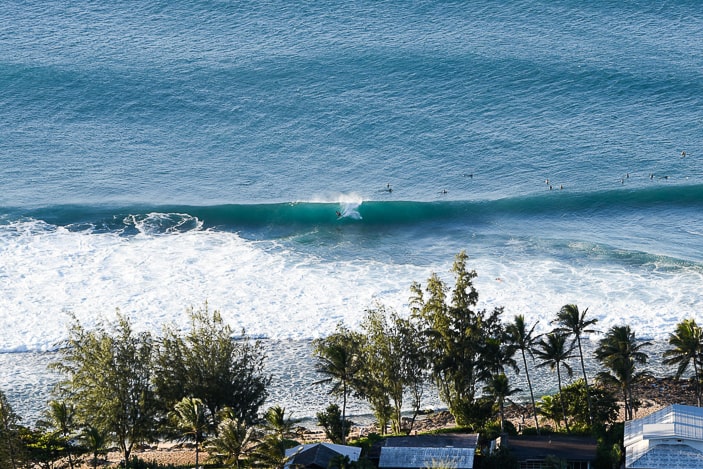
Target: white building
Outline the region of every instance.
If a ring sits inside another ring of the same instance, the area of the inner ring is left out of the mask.
[[[690,469],[703,468],[703,408],[681,405],[671,405],[645,417],[625,422],[624,439],[624,444],[626,451],[626,469]]]

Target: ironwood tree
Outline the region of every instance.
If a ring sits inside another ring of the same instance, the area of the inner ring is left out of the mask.
[[[475,398],[479,384],[487,382],[497,369],[502,368],[495,360],[495,348],[491,345],[501,341],[504,336],[501,320],[502,308],[496,308],[491,311],[477,309],[479,295],[472,282],[478,274],[473,270],[468,270],[466,265],[468,257],[463,250],[455,258],[452,269],[455,279],[453,290],[436,274],[431,275],[424,288],[418,282],[411,285],[411,314],[421,329],[427,343],[427,355],[432,377],[438,389],[440,396],[460,426],[481,426],[482,412]]]
[[[169,411],[186,396],[201,399],[208,411],[208,421],[217,424],[219,412],[226,407],[233,418],[250,423],[256,421],[258,412],[268,396],[267,388],[271,378],[265,371],[265,354],[261,342],[250,340],[244,331],[237,336],[230,326],[224,323],[219,311],[210,312],[207,303],[200,309],[189,308],[190,329],[184,334],[173,325],[167,325],[156,349],[154,380],[156,391],[163,410]]]
[[[59,359],[50,365],[65,375],[55,392],[75,409],[75,418],[84,425],[88,425],[102,431],[119,446],[124,460],[128,462],[134,445],[154,440],[156,436],[154,423],[156,411],[155,396],[151,382],[153,341],[149,332],[135,333],[128,318],[117,311],[117,321],[110,323],[99,323],[94,330],[85,329],[74,316],[69,332],[69,336],[58,352]]]

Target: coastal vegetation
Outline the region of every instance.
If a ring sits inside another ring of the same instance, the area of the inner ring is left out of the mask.
[[[598,467],[608,467],[622,457],[620,407],[626,421],[634,418],[642,403],[636,386],[649,377],[649,342],[640,340],[627,325],[615,325],[602,333],[592,356],[601,368],[589,382],[581,338],[594,333],[597,322],[575,304],[562,305],[551,322],[553,330],[538,335],[522,314],[514,316],[512,322],[503,322],[503,308],[481,309],[474,282],[476,272],[467,268],[468,255],[461,251],[452,265],[453,285],[432,273],[424,285],[413,282],[406,316],[379,303],[368,310],[356,331],[341,323],[331,335],[313,341],[313,356],[320,379],[309,384],[323,387],[333,399],[316,417],[328,440],[339,443],[366,444],[350,438],[352,422],[346,412],[349,397],[366,400],[376,420],[375,436],[412,433],[426,392],[436,392],[460,429],[481,433],[483,443],[502,433],[564,432],[595,435],[604,447]],[[260,342],[234,331],[205,303],[200,309],[189,308],[190,327],[184,332],[169,324],[160,335],[134,331],[128,318],[118,311],[115,321],[87,329],[75,319],[52,367],[62,375],[44,415],[34,428],[25,427],[0,389],[0,466],[14,469],[34,467],[49,468],[98,467],[108,447],[119,447],[124,467],[156,467],[134,457],[134,449],[143,444],[163,440],[192,440],[196,467],[205,459],[211,467],[283,467],[286,450],[302,442],[299,424],[278,404],[263,410],[271,378],[266,371],[266,356]],[[676,379],[692,379],[700,406],[703,357],[703,334],[693,319],[686,319],[669,335],[669,347],[662,358]],[[557,393],[535,399],[529,368],[548,368],[557,375]],[[524,419],[518,428],[506,416],[506,405],[515,404],[535,421],[532,427]],[[525,376],[531,402],[517,404],[512,401],[518,390],[514,378],[523,372]],[[579,364],[583,375],[570,382],[573,361]],[[340,467],[354,467],[354,463],[339,461]]]

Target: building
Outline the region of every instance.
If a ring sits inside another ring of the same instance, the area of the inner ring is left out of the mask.
[[[380,449],[377,466],[381,469],[399,469],[426,468],[441,463],[456,469],[472,469],[474,465],[474,456],[478,442],[478,434],[443,434],[439,435],[430,435],[389,437],[384,440]]]
[[[336,444],[326,443],[317,443],[313,444],[303,444],[287,450],[285,453],[287,461],[284,468],[292,468],[328,469],[330,461],[338,457],[348,457],[350,461],[358,461],[361,452],[361,448]]]
[[[496,440],[495,447],[507,447],[513,456],[518,460],[520,469],[541,469],[550,458],[565,462],[568,469],[591,469],[597,456],[597,442],[594,438],[562,435],[524,436],[510,436],[504,435]]]
[[[671,405],[645,417],[625,422],[624,443],[626,454],[626,469],[686,469],[703,468],[703,408],[683,405]]]

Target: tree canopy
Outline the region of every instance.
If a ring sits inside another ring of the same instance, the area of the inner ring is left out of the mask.
[[[501,321],[502,307],[489,311],[476,309],[478,302],[478,293],[473,284],[473,280],[477,275],[474,270],[468,271],[466,265],[468,257],[463,251],[456,256],[452,269],[455,279],[454,289],[450,289],[438,275],[432,273],[424,289],[418,282],[411,285],[411,313],[427,341],[427,354],[432,376],[438,388],[440,397],[461,426],[473,424],[471,414],[479,384],[488,380],[494,371],[502,371],[502,363],[496,363],[497,349],[491,345],[502,343],[503,331]]]
[[[75,409],[76,417],[85,425],[89,425],[103,431],[118,445],[127,462],[134,445],[155,439],[154,423],[156,411],[154,390],[151,383],[153,342],[150,333],[134,333],[128,318],[118,312],[116,322],[109,324],[100,324],[95,330],[87,330],[74,318],[67,341],[60,349],[58,361],[52,363],[52,367],[62,372],[66,377],[59,385],[57,391]]]
[[[200,399],[208,410],[209,421],[215,423],[219,412],[226,407],[234,418],[251,423],[256,420],[258,411],[268,396],[267,387],[271,379],[264,369],[265,355],[261,343],[250,341],[244,331],[237,338],[229,325],[225,324],[218,310],[210,313],[207,302],[199,309],[188,308],[191,329],[184,334],[172,326],[167,326],[156,350],[154,380],[157,393],[164,411],[169,411],[186,396]]]

